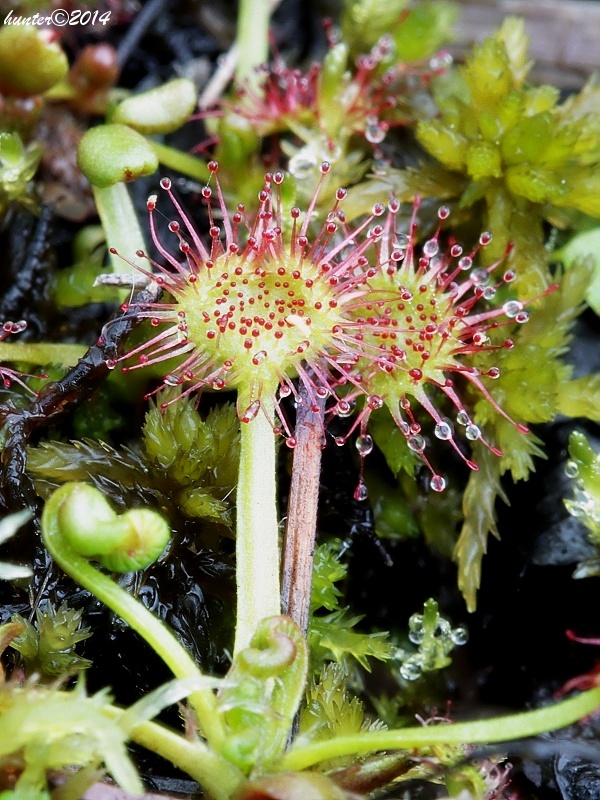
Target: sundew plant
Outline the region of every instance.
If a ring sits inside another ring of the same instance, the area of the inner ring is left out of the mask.
[[[372,478],[371,459],[387,464],[402,505],[409,497],[425,511],[411,522],[432,541],[431,525],[445,513],[463,526],[452,533],[459,589],[469,611],[475,610],[488,532],[496,533],[495,503],[504,473],[526,480],[544,446],[531,426],[562,414],[598,420],[597,377],[574,379],[565,360],[571,330],[593,276],[590,261],[562,266],[552,254],[544,219],[566,231],[592,225],[600,125],[594,84],[559,107],[554,89],[527,85],[526,38],[519,20],[509,20],[457,67],[441,47],[454,17],[452,5],[348,0],[337,21],[325,23],[327,50],[313,66],[286,66],[284,54],[268,61],[269,5],[241,0],[236,46],[215,72],[218,84],[227,85],[227,63],[238,62],[233,80],[206,103],[191,80],[179,77],[137,95],[111,88],[119,79],[111,53],[86,51],[71,69],[57,39],[31,27],[0,34],[1,143],[21,162],[16,183],[0,171],[9,210],[36,203],[37,114],[70,102],[79,113],[105,116],[79,138],[76,169],[89,180],[101,226],[76,240],[75,262],[51,288],[56,308],[110,306],[87,350],[71,342],[7,342],[10,334],[27,334],[28,321],[4,321],[0,338],[5,506],[32,506],[45,558],[140,636],[173,677],[127,707],[113,703],[107,689],[89,695],[81,676],[94,662],[74,649],[95,634],[81,609],[46,604],[30,616],[15,614],[0,627],[0,644],[10,670],[0,684],[0,751],[11,777],[6,796],[77,799],[106,771],[129,794],[145,790],[125,743],[132,741],[175,764],[215,800],[354,800],[380,796],[385,789],[410,793],[413,778],[444,784],[448,796],[484,800],[511,797],[510,766],[496,745],[564,728],[600,706],[600,689],[593,676],[566,685],[586,691],[532,710],[458,724],[434,710],[426,682],[451,665],[454,648],[466,644],[468,631],[444,617],[434,597],[388,632],[362,630],[343,594],[347,571],[340,537],[316,544],[321,454],[338,447],[354,470],[344,503],[385,512],[381,481]],[[235,612],[228,610],[226,656],[219,653],[214,671],[198,643],[199,631],[171,627],[147,591],[158,568],[176,570],[182,546],[192,560],[235,565]],[[138,439],[110,437],[114,397],[146,412]],[[193,116],[205,125],[192,155],[172,146],[168,138]],[[13,55],[32,51],[52,66],[38,85]],[[67,436],[30,442],[35,431],[63,423],[75,409],[78,416]],[[376,660],[398,695],[386,698],[364,678]],[[137,209],[126,185],[144,178],[152,183],[145,209]],[[184,719],[180,732],[152,718],[178,702]],[[412,691],[423,707],[417,724],[406,724]],[[287,511],[281,507],[282,464],[290,471]],[[553,129],[563,147],[538,147]],[[86,403],[100,402],[98,420],[84,415]],[[402,155],[405,146],[420,157],[410,166]],[[30,569],[1,577],[28,580]],[[372,20],[373,38],[356,22]],[[474,746],[495,745],[480,759]],[[98,400],[101,385],[113,400]]]

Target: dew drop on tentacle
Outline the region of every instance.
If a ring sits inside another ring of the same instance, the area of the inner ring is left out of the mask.
[[[503,306],[503,311],[506,316],[511,319],[516,318],[519,313],[523,310],[523,305],[520,301],[507,301]]]
[[[443,492],[445,489],[447,484],[446,479],[442,476],[438,474],[434,474],[431,478],[430,485],[432,490],[436,492]]]
[[[426,443],[424,437],[418,434],[412,435],[407,439],[407,444],[409,448],[414,452],[419,453],[423,453],[426,447]]]
[[[353,411],[353,407],[351,403],[341,399],[335,408],[335,412],[338,417],[344,418],[349,417]]]
[[[355,442],[355,446],[359,454],[363,457],[371,453],[374,445],[372,437],[368,434],[360,434],[357,438]]]
[[[368,492],[367,488],[362,479],[361,479],[354,491],[353,497],[357,501],[362,502],[366,500],[368,496]]]
[[[479,427],[473,424],[471,424],[466,427],[465,431],[465,435],[467,439],[473,441],[477,440],[481,438],[481,431]]]
[[[387,131],[387,126],[383,123],[379,122],[376,117],[369,117],[367,120],[367,124],[365,128],[365,139],[372,144],[378,144],[384,141]]]
[[[240,420],[245,423],[248,423],[254,419],[255,419],[259,412],[260,408],[260,402],[257,398],[257,400],[253,401],[244,412]]]
[[[439,250],[439,245],[437,239],[431,239],[426,241],[423,245],[422,249],[423,253],[427,258],[431,258],[437,254]]]
[[[436,424],[434,431],[434,435],[441,440],[450,440],[453,435],[453,428],[452,424],[449,420],[445,419]]]

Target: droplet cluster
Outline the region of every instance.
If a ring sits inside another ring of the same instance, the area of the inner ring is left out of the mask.
[[[450,622],[440,615],[435,601],[428,600],[424,609],[424,613],[414,614],[410,617],[408,627],[408,637],[411,643],[418,647],[417,651],[407,655],[403,651],[397,654],[402,661],[399,671],[401,677],[408,681],[414,681],[421,677],[425,672],[437,670],[447,666],[450,662],[449,654],[455,647],[464,645],[468,640],[468,631],[462,626],[452,628]]]

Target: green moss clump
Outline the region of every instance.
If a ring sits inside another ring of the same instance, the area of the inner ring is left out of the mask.
[[[497,33],[476,46],[463,67],[438,83],[434,91],[440,112],[438,119],[420,122],[417,128],[417,139],[426,151],[443,165],[453,180],[459,173],[463,180],[458,204],[464,208],[482,205],[483,225],[493,232],[494,241],[486,254],[489,263],[503,255],[510,240],[516,245],[512,259],[518,262],[521,293],[530,296],[544,290],[549,282],[542,221],[564,224],[566,210],[574,209],[594,217],[600,216],[600,124],[597,112],[600,101],[600,89],[591,82],[577,95],[558,105],[559,90],[551,86],[530,87],[525,81],[532,62],[527,60],[528,41],[522,19],[507,18]]]
[[[23,632],[11,642],[11,646],[20,653],[24,660],[27,674],[39,673],[45,679],[53,679],[66,675],[70,675],[80,670],[89,668],[93,662],[76,654],[74,649],[78,643],[90,637],[91,633],[89,628],[81,626],[82,610],[69,609],[65,603],[56,610],[49,604],[44,611],[36,610],[36,626],[19,615],[13,615],[11,622],[23,624]]]

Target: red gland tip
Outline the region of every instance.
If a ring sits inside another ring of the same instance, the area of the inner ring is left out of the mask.
[[[215,174],[218,170],[219,166],[217,161],[212,160],[207,164],[208,168],[211,173],[211,174]]]

